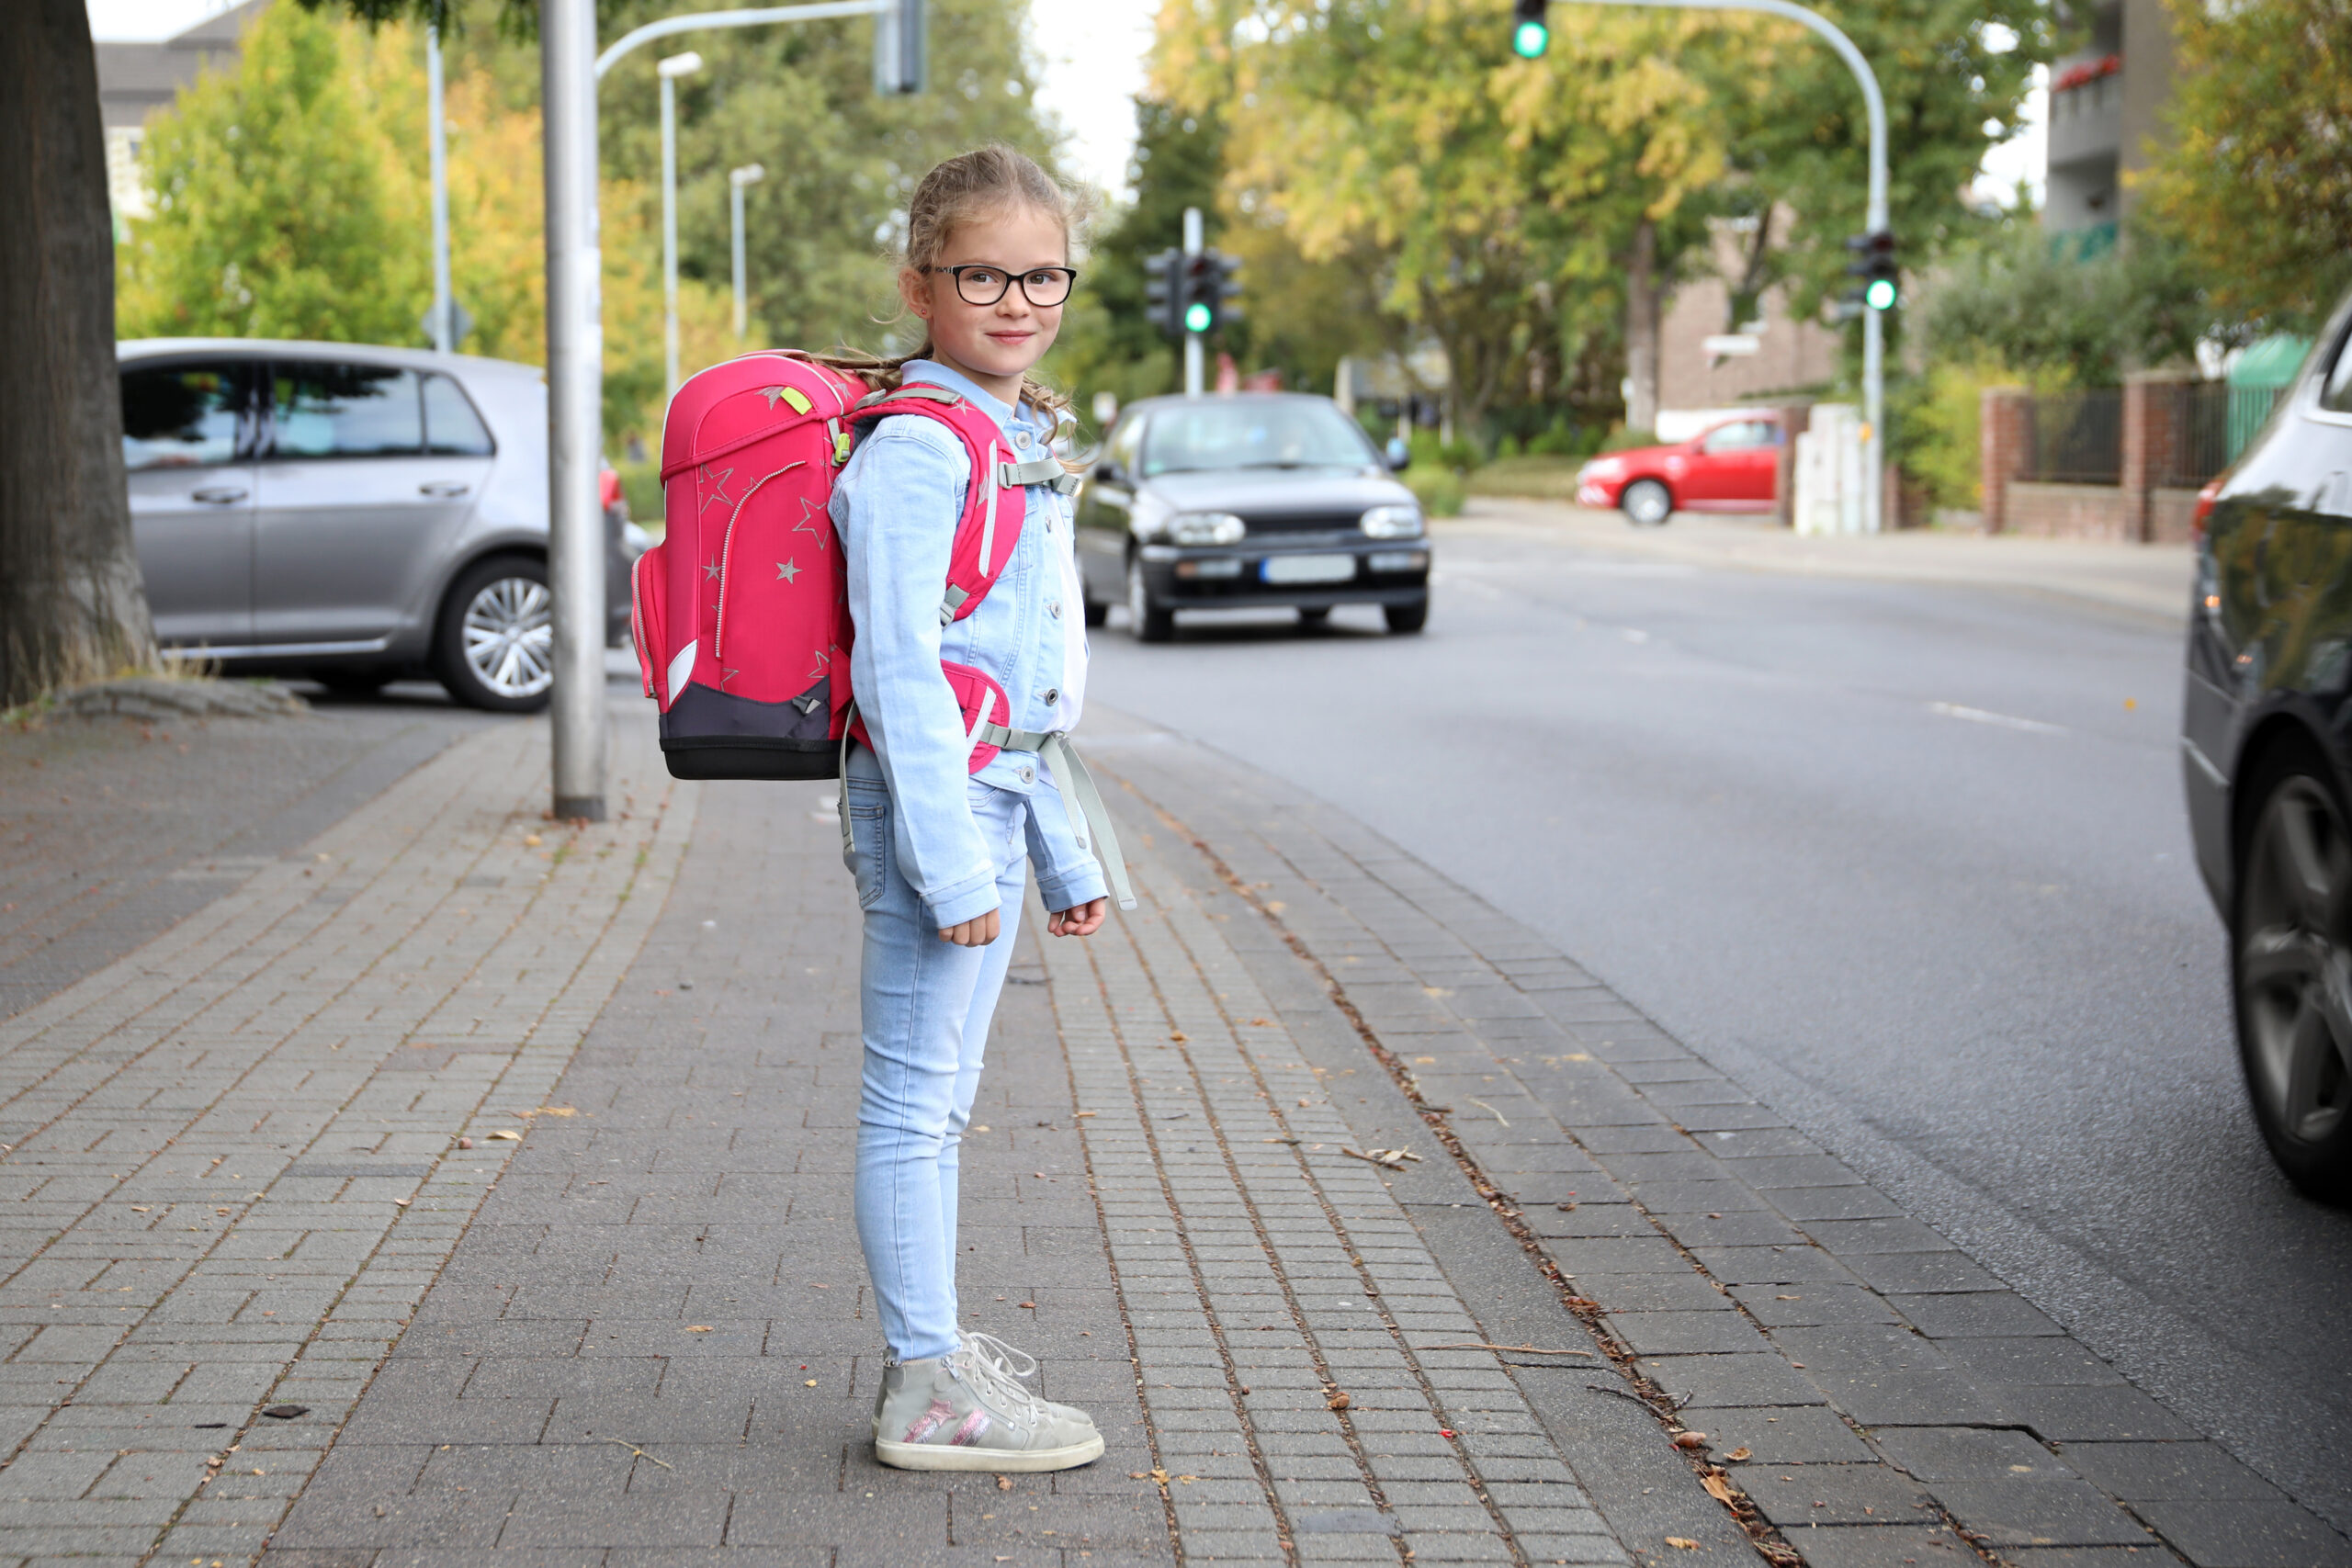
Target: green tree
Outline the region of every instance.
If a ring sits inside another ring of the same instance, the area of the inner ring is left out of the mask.
[[[2019,214],[1959,253],[1923,305],[1923,329],[1928,354],[1937,360],[1978,365],[1991,361],[2018,373],[2061,374],[2086,385],[2116,385],[2127,370],[2189,359],[2200,337],[2233,335],[2231,324],[2218,316],[2189,258],[2176,242],[2135,227],[2124,243],[2091,260],[2079,260],[2050,241],[2031,214]]]
[[[1378,276],[1385,308],[1416,332],[1436,337],[1446,351],[1455,417],[1475,430],[1492,403],[1523,380],[1530,347],[1557,331],[1562,292],[1609,274],[1647,226],[1647,254],[1656,258],[1658,226],[1722,175],[1724,161],[1702,86],[1677,61],[1696,26],[1692,19],[1576,11],[1560,15],[1551,54],[1534,62],[1512,58],[1492,7],[1464,0],[1372,0],[1344,8],[1299,0],[1219,0],[1163,12],[1157,65],[1158,85],[1174,103],[1196,112],[1218,103],[1229,132],[1225,193],[1229,209],[1282,225],[1307,261],[1351,260]]]
[[[419,300],[431,293],[414,183],[389,136],[382,106],[367,101],[357,56],[337,24],[293,6],[266,10],[246,35],[236,68],[205,75],[153,121],[148,144],[155,209],[121,252],[119,329],[124,336],[209,335],[408,344],[418,339]]]
[[[2278,331],[2314,331],[2352,279],[2352,0],[2269,0],[2227,6],[2174,0],[2175,72],[2170,144],[2140,184],[2146,210],[2212,280],[2217,304]]]

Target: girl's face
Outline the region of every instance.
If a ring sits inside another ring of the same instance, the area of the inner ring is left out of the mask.
[[[900,274],[901,292],[910,309],[929,323],[934,355],[1010,402],[1016,396],[1023,375],[1041,359],[1056,341],[1065,304],[1032,304],[1019,280],[1038,269],[1066,267],[1068,243],[1062,225],[1048,214],[1019,203],[956,227],[929,273],[906,270]],[[976,304],[964,298],[967,292],[982,299],[1001,287],[1002,294],[992,303]],[[955,267],[966,268],[960,288]]]

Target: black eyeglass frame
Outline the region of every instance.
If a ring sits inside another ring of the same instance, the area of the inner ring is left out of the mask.
[[[962,264],[954,265],[933,265],[928,271],[947,273],[953,276],[958,297],[966,303],[985,307],[998,305],[1017,281],[1026,300],[1034,309],[1052,309],[1066,304],[1073,290],[1080,271],[1068,266],[1029,268],[1017,273],[998,264]],[[1005,286],[987,299],[978,299],[966,293],[964,274],[969,271],[994,271],[1005,275]],[[1027,288],[1027,277],[1047,272],[1066,274],[1067,282],[1061,297],[1046,303],[1036,300]]]

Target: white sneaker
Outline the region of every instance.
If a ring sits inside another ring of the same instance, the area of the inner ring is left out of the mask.
[[[875,1447],[878,1462],[901,1469],[1026,1472],[1057,1471],[1091,1462],[1103,1452],[1103,1439],[1089,1417],[1066,1406],[1050,1405],[1029,1393],[1012,1374],[1009,1359],[984,1353],[969,1337],[947,1357],[904,1362],[885,1367]]]

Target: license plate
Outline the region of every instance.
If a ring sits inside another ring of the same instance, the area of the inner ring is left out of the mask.
[[[1356,573],[1356,562],[1351,555],[1290,555],[1267,558],[1261,565],[1261,581],[1271,584],[1328,583],[1351,581]]]

